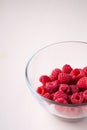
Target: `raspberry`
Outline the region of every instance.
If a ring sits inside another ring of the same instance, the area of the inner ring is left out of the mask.
[[[87,113],[87,105],[85,105],[82,109],[83,111]]]
[[[51,100],[53,98],[51,96],[48,92],[44,94],[43,97],[44,97]]]
[[[59,83],[58,80],[54,80],[56,81],[48,82],[47,82],[45,86],[46,90],[50,93],[53,93],[57,91],[59,87]]]
[[[39,86],[36,91],[37,91],[37,93],[48,99],[52,100],[59,103],[68,104],[76,104],[87,103],[87,66],[82,69],[77,68],[73,69],[72,68],[69,64],[65,64],[64,66],[63,64],[62,70],[58,68],[56,68],[51,72],[50,76],[46,75],[44,75],[40,76],[39,80],[42,84],[42,86]],[[63,110],[60,106],[60,109],[58,106],[59,112],[61,108],[62,112],[67,113],[68,113],[68,108],[67,111],[65,107]],[[70,113],[72,116],[73,112],[72,107],[70,110]],[[79,108],[78,110],[80,110]]]
[[[72,104],[82,104],[83,102],[83,98],[82,94],[78,93],[74,93],[73,95],[72,93],[71,100]]]
[[[68,83],[66,84],[70,83],[71,80],[71,76],[69,74],[63,73],[59,73],[58,77],[58,81],[63,84],[65,84]]]
[[[87,77],[83,77],[80,79],[79,80],[77,83],[77,85],[79,88],[86,89],[87,89]]]
[[[77,85],[70,85],[71,94],[79,92],[79,89]]]
[[[54,94],[56,93],[52,93],[51,96],[53,101]]]
[[[75,69],[74,68],[71,72],[72,77],[73,76],[77,76],[80,72],[78,68]]]
[[[67,100],[67,93],[66,95],[63,91],[60,90],[58,91],[54,94],[53,100],[55,101],[57,98],[62,98],[66,100]]]
[[[83,93],[83,97],[87,103],[87,91],[86,89]]]
[[[86,76],[87,76],[87,66],[83,68],[83,70]]]
[[[41,77],[40,75],[39,81],[44,85],[48,82],[50,82],[50,78],[46,75],[42,75]]]
[[[71,95],[68,95],[68,99],[67,100],[68,104],[71,104]]]
[[[83,70],[81,69],[75,68],[77,69],[73,69],[70,74],[71,74],[73,80],[76,81],[77,81],[81,78],[85,76],[85,74]]]
[[[55,105],[55,109],[58,113],[63,114],[65,114],[67,108],[63,106],[59,105]]]
[[[69,85],[65,84],[60,84],[59,90],[62,90],[64,93],[69,94],[70,93],[70,89]]]
[[[57,80],[58,78],[59,73],[61,73],[61,70],[59,68],[55,68],[52,72],[50,76],[51,81]]]
[[[68,116],[76,116],[80,115],[82,110],[81,109],[80,107],[68,107],[66,113]]]
[[[46,93],[46,89],[42,86],[38,87],[36,91],[38,91],[36,92],[42,95]]]
[[[67,100],[66,100],[63,98],[58,98],[54,101],[60,103],[67,104]]]
[[[70,73],[72,71],[72,67],[70,65],[66,64],[62,67],[62,71],[65,73]]]

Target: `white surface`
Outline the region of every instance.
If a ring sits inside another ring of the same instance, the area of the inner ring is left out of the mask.
[[[32,96],[26,84],[24,72],[27,61],[32,55],[33,53],[41,47],[51,43],[60,41],[69,40],[76,40],[87,41],[87,0],[38,0],[12,1],[8,1],[0,0],[0,80],[0,130],[57,130],[55,129],[63,130],[81,130],[86,129],[87,125],[86,124],[87,120],[80,122],[76,123],[71,123],[62,121],[48,114],[36,101]]]

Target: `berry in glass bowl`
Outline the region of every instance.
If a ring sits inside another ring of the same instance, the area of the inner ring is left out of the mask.
[[[30,90],[35,97],[44,108],[49,111],[52,115],[68,120],[75,120],[82,119],[87,117],[87,63],[86,59],[87,51],[87,43],[83,42],[75,41],[66,41],[64,42],[54,43],[42,48],[35,53],[28,62],[26,66],[25,73],[27,83]]]

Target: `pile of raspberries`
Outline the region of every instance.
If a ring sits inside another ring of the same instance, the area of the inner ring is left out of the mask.
[[[72,68],[69,64],[65,64],[60,70],[60,68],[56,68],[53,70],[52,71],[50,75],[49,76],[47,75],[41,75],[39,79],[40,83],[41,81],[41,86],[38,87],[36,91],[38,93],[44,97],[48,99],[59,103],[68,104],[78,104],[87,103],[87,66],[83,68]]]

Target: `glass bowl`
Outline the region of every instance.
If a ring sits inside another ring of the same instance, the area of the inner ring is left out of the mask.
[[[39,83],[39,78],[40,76],[46,74],[44,75],[49,75],[51,71],[55,68],[60,68],[65,64],[69,64],[74,68],[82,68],[86,66],[87,66],[87,62],[86,58],[87,54],[87,43],[78,41],[65,41],[63,42],[55,43],[48,45],[45,47],[38,50],[29,60],[26,66],[25,73],[27,83],[29,88],[32,93],[32,94],[43,107],[49,112],[54,115],[63,119],[74,120],[82,119],[86,117],[87,117],[87,104],[74,104],[76,105],[70,104],[63,104],[55,102],[44,97],[43,97],[36,92],[37,87],[41,85],[40,81]]]

